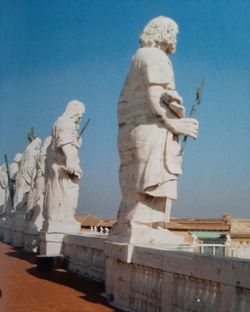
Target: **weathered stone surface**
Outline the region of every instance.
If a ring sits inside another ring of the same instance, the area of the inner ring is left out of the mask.
[[[36,171],[36,158],[39,153],[41,144],[41,141],[38,137],[29,144],[21,158],[20,164],[20,168],[17,175],[16,182],[16,190],[14,198],[14,211],[13,222],[12,245],[18,247],[23,246],[24,242],[23,238],[24,236],[24,223],[25,215],[27,210],[27,206],[29,195],[32,190],[35,175]]]
[[[105,265],[104,242],[106,239],[105,235],[98,235],[93,233],[91,234],[80,234],[76,235],[70,234],[66,234],[64,238],[63,249],[63,253],[66,259],[68,264],[67,268],[72,271],[76,272],[84,276],[100,282],[105,282]]]
[[[119,133],[118,142],[121,162],[120,167],[120,184],[123,198],[120,204],[117,223],[113,228],[109,240],[116,242],[147,244],[177,244],[183,242],[182,238],[175,235],[166,230],[159,231],[151,226],[153,222],[169,222],[172,201],[177,199],[177,177],[182,173],[181,168],[182,156],[180,152],[179,135],[185,135],[197,138],[198,122],[194,119],[184,117],[184,108],[182,104],[182,99],[176,90],[173,68],[169,55],[175,52],[178,27],[174,21],[165,17],[158,17],[149,22],[140,38],[141,47],[133,57],[127,78],[120,95],[118,110]]]
[[[4,226],[4,234],[3,241],[7,243],[11,243],[12,241],[13,221],[13,217],[14,211],[13,202],[11,199],[9,189],[8,192],[5,205],[5,216],[6,220]],[[9,167],[10,178],[11,180],[14,191],[16,190],[16,182],[19,170],[22,157],[22,154],[18,153],[14,158],[13,162]]]
[[[107,298],[116,306],[128,311],[162,311],[166,312],[181,311],[195,311],[200,312],[211,311],[243,312],[247,311],[250,301],[250,277],[248,273],[250,269],[250,261],[235,259],[224,257],[214,257],[178,251],[171,251],[162,249],[142,246],[133,246],[133,252],[128,262],[125,255],[127,250],[124,244],[120,249],[117,243],[112,244],[110,242],[105,245],[106,263],[106,286]]]
[[[4,237],[4,230],[6,222],[6,207],[9,195],[8,184],[8,179],[6,165],[4,164],[0,166],[0,239],[1,241]]]
[[[35,171],[34,180],[32,184],[33,185],[28,197],[27,208],[24,224],[24,250],[29,251],[37,251],[38,243],[39,233],[42,228],[44,218],[43,217],[43,209],[45,190],[45,161],[47,153],[47,149],[51,141],[51,135],[45,139],[45,140],[40,152],[37,156],[35,162]]]
[[[46,187],[45,192],[43,216],[44,220],[42,232],[40,236],[42,240],[39,253],[44,254],[56,253],[60,251],[62,247],[63,233],[75,233],[80,232],[80,223],[76,221],[74,217],[77,206],[79,191],[79,183],[82,173],[78,152],[81,144],[81,140],[78,134],[78,130],[81,118],[85,110],[84,105],[80,102],[74,100],[69,102],[63,115],[57,119],[53,127],[52,134],[52,139],[47,149],[45,179],[45,183]],[[57,238],[58,235],[62,238],[59,242]]]

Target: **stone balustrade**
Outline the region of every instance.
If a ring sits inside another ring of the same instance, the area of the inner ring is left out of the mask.
[[[94,280],[102,283],[105,279],[105,264],[104,245],[105,235],[91,234],[65,234],[63,245],[63,253],[66,259],[67,269]]]
[[[182,312],[189,311],[204,312],[208,311],[229,312],[244,312],[249,311],[250,303],[250,261],[236,259],[223,257],[214,257],[179,251],[174,251],[138,246],[134,246],[131,254],[131,258],[126,258],[126,252],[121,250],[126,247],[120,245],[120,251],[117,245],[114,248],[109,242],[106,250],[107,260],[107,272],[106,289],[109,299],[116,306],[128,311],[149,312],[163,311],[170,312]]]

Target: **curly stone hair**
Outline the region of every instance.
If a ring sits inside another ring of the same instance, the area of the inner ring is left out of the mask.
[[[174,39],[173,37],[173,33],[177,34],[178,32],[178,25],[171,19],[167,17],[161,16],[154,18],[151,20],[149,22],[145,27],[143,32],[140,37],[140,43],[141,47],[155,47],[160,44],[172,44]]]

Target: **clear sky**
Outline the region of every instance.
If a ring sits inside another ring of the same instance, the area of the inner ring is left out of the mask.
[[[186,147],[183,165],[183,176],[179,178],[178,199],[173,208],[172,216],[183,217],[214,217],[229,213],[236,217],[250,217],[250,91],[249,87],[250,77],[249,55],[250,47],[250,1],[238,0],[89,0],[0,0],[0,136],[0,156],[3,162],[5,152],[11,161],[17,152],[23,152],[27,145],[27,133],[32,125],[37,135],[43,140],[50,133],[53,123],[63,112],[68,101],[75,98],[86,104],[86,115],[83,121],[90,117],[90,123],[84,134],[84,139],[80,154],[81,162],[84,172],[80,188],[79,211],[106,217],[116,216],[121,196],[118,179],[119,158],[116,144],[117,136],[117,122],[116,113],[118,97],[129,68],[130,59],[139,46],[138,39],[145,25],[151,18],[161,15],[172,17],[178,23],[180,30],[176,54],[172,58],[178,91],[184,97],[187,113],[191,109],[196,89],[202,78],[206,77],[206,83],[197,117],[200,123],[199,139],[195,141],[189,140]]]

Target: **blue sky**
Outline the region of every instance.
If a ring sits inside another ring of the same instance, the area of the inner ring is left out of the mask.
[[[177,52],[172,58],[176,79],[177,89],[184,99],[187,112],[190,111],[196,88],[202,78],[206,77],[206,83],[197,117],[200,123],[199,139],[195,141],[189,140],[185,152],[183,166],[183,175],[179,180],[178,193],[179,198],[173,207],[172,216],[183,217],[214,217],[229,213],[236,217],[250,217],[250,150],[249,61],[250,41],[249,37],[250,21],[250,1],[198,0],[73,0],[45,0],[41,1],[29,0],[0,0],[0,101],[1,105],[0,122],[0,156],[2,160],[5,152],[11,160],[17,152],[23,152],[27,144],[26,135],[32,125],[37,135],[43,140],[49,133],[56,118],[62,114],[68,101],[74,98],[83,101],[86,106],[86,119],[90,118],[90,123],[84,134],[84,140],[80,153],[81,162],[84,172],[80,190],[79,211],[100,216],[113,217],[117,214],[120,196],[118,177],[119,159],[116,142],[117,138],[117,126],[116,111],[119,94],[128,71],[130,60],[138,47],[138,38],[146,23],[155,16],[163,15],[171,17],[178,23],[180,30],[178,38]]]

